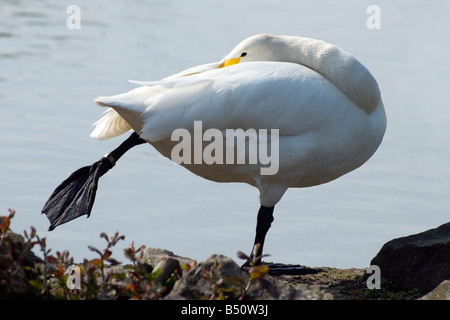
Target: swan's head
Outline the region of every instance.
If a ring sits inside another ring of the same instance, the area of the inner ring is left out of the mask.
[[[276,36],[263,34],[250,37],[244,40],[235,47],[217,66],[221,68],[252,61],[269,61],[288,62],[303,65],[319,73],[326,78],[338,88],[354,103],[369,114],[375,110],[380,104],[381,100],[380,92],[376,81],[367,69],[356,59],[352,55],[335,45],[319,40],[305,37],[289,36],[284,35]]]
[[[275,36],[264,34],[260,34],[248,38],[239,43],[225,58],[220,61],[188,69],[172,77],[187,76],[202,73],[210,70],[224,68],[237,64],[254,61],[273,61],[294,63],[303,65],[319,73],[332,83],[354,103],[369,114],[375,110],[380,104],[381,98],[377,82],[366,68],[356,59],[352,55],[336,46],[320,40],[305,37],[289,36],[285,35]]]
[[[255,61],[268,61],[291,62],[298,62],[296,58],[294,57],[297,50],[291,48],[292,39],[300,37],[278,36],[273,36],[265,34],[251,36],[240,43],[224,58],[220,61],[215,62],[202,65],[187,69],[168,78],[184,77],[202,73],[215,69],[219,69],[240,63]]]
[[[264,34],[253,36],[244,40],[240,43],[224,58],[220,67],[225,67],[240,63],[254,61],[279,61],[288,62],[292,61],[292,52],[286,48],[288,46],[288,42],[282,41],[281,37]]]

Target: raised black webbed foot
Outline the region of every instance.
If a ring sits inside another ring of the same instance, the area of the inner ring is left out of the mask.
[[[90,215],[94,202],[99,180],[103,175],[113,167],[118,159],[126,152],[133,147],[146,142],[145,140],[141,139],[137,133],[133,132],[120,146],[91,165],[80,168],[74,172],[56,188],[42,209],[42,213],[46,214],[51,224],[48,230],[52,230],[57,226],[72,220],[83,215]]]
[[[42,211],[48,218],[51,224],[48,230],[52,230],[57,226],[65,223],[83,215],[89,216],[93,206],[98,185],[99,178],[112,168],[112,162],[106,157],[103,158],[91,165],[83,167],[74,172],[58,186],[47,201]]]

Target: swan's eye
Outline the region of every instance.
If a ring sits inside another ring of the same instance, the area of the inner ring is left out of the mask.
[[[246,52],[243,52],[240,57],[244,57],[248,54]]]

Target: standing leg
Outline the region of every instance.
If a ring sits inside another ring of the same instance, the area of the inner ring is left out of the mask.
[[[266,235],[271,226],[271,224],[274,220],[273,215],[274,207],[267,207],[261,206],[258,213],[257,220],[256,234],[255,238],[254,245],[259,244],[259,247],[254,257],[253,250],[248,261],[241,267],[247,267],[254,263],[253,262],[254,258],[256,258],[255,264],[257,265],[261,264],[261,257],[263,253],[263,247]],[[299,265],[287,265],[279,263],[269,263],[265,265],[269,266],[269,274],[275,275],[279,274],[291,275],[314,274],[322,271],[318,268],[310,268]]]
[[[271,224],[274,220],[273,215],[274,207],[270,207],[260,206],[258,213],[257,220],[256,233],[255,237],[254,246],[258,244],[260,245],[256,253],[256,257],[253,256],[253,248],[250,257],[251,259],[244,264],[244,266],[248,266],[253,260],[253,258],[257,258],[256,264],[261,264],[261,258],[263,251],[263,247],[266,235],[271,226]]]

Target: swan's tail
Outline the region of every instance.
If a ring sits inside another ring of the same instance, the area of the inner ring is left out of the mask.
[[[105,113],[105,115],[96,122],[94,124],[95,127],[90,136],[93,138],[96,138],[100,140],[104,140],[118,136],[132,129],[127,122],[114,110],[110,107]]]
[[[99,97],[94,100],[94,102],[103,107],[109,107],[104,116],[94,124],[95,128],[91,134],[91,136],[100,140],[112,138],[122,134],[132,129],[140,134],[143,124],[142,113],[146,110],[147,106],[146,104],[147,96],[154,94],[152,87],[142,86],[125,93],[113,96]]]

